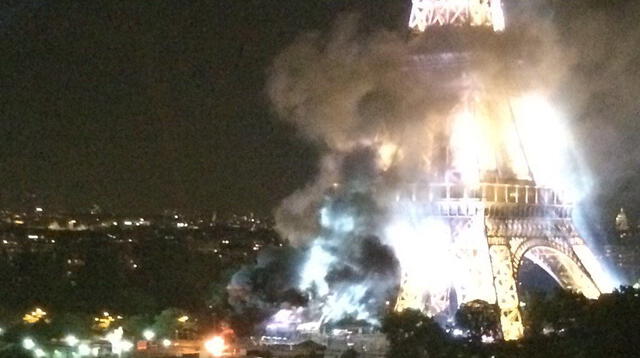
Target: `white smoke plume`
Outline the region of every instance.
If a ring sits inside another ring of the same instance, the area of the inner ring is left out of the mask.
[[[570,27],[557,27],[553,17],[542,18],[526,14],[513,17],[505,33],[498,35],[479,29],[468,30],[431,29],[423,36],[407,39],[406,35],[383,30],[372,33],[361,32],[357,15],[342,16],[328,33],[317,32],[302,35],[276,58],[269,74],[268,93],[279,118],[294,124],[302,134],[321,149],[322,157],[316,179],[286,199],[276,212],[277,230],[305,253],[297,288],[306,292],[319,312],[319,321],[334,321],[346,316],[373,321],[400,283],[399,266],[415,263],[431,268],[424,275],[426,289],[444,289],[453,283],[456,270],[449,256],[446,228],[424,218],[420,208],[407,199],[416,188],[429,182],[444,180],[452,160],[464,177],[465,151],[476,157],[486,149],[492,159],[474,166],[518,178],[527,173],[540,184],[572,190],[579,200],[589,195],[592,183],[586,162],[577,147],[592,139],[600,146],[610,141],[597,139],[608,134],[606,121],[599,121],[588,115],[580,121],[566,119],[589,108],[596,89],[584,84],[594,76],[582,68],[601,64],[607,45],[601,43],[592,59],[587,52],[590,26],[577,30]],[[451,113],[465,113],[457,86],[466,86],[470,83],[481,89],[474,96],[485,122],[479,128],[463,125],[462,135],[451,136]],[[620,77],[638,52],[624,47],[624,60],[615,61],[599,78],[600,91],[615,91],[605,74]],[[513,155],[513,135],[505,135],[512,124],[508,121],[515,113],[526,130],[520,144],[526,160]],[[639,31],[629,34],[613,33],[622,37],[624,45],[632,47]],[[445,64],[463,61],[466,75],[460,78],[459,71]],[[629,93],[620,98],[625,104],[624,113],[629,114],[630,104]],[[625,85],[625,91],[638,89],[637,79]],[[441,53],[440,57],[420,56],[426,53]],[[408,239],[421,243],[407,247]],[[603,153],[588,153],[589,160]],[[477,138],[485,136],[488,143],[480,143]],[[531,117],[531,109],[540,115]],[[490,297],[481,292],[479,298]],[[612,41],[612,34],[603,37]]]

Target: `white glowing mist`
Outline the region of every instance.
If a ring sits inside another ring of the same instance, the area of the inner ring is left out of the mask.
[[[536,184],[550,187],[559,192],[567,193],[569,201],[576,201],[586,194],[587,188],[575,180],[576,175],[571,170],[571,157],[576,152],[573,140],[566,126],[566,121],[541,94],[530,94],[516,98],[512,102],[512,106],[519,136],[529,166]]]
[[[388,226],[385,233],[388,241],[394,249],[404,272],[420,273],[421,280],[415,283],[414,288],[419,291],[426,292],[441,292],[451,287],[455,279],[451,274],[442,274],[446,272],[451,272],[452,260],[451,234],[449,225],[433,217],[414,217],[413,207],[409,206],[405,212],[398,212],[396,217]]]
[[[574,212],[574,223],[582,235],[587,235],[590,231],[587,224],[580,219],[580,202],[590,195],[592,180],[585,169],[581,166],[579,152],[567,124],[567,120],[542,94],[533,93],[519,97],[512,101],[514,115],[528,164],[536,184],[549,187],[561,196],[564,202],[574,203],[578,206]],[[576,253],[602,292],[610,292],[621,285],[621,280],[617,278],[615,274],[605,268],[605,263],[598,262],[592,251],[584,247],[577,247]]]
[[[345,242],[353,239],[355,224],[354,218],[348,214],[335,214],[325,207],[321,210],[320,223],[322,230],[328,237],[319,237],[314,240],[307,252],[307,259],[302,268],[299,288],[303,291],[309,293],[319,306],[319,316],[313,319],[323,322],[332,322],[347,317],[376,323],[376,321],[366,304],[367,296],[375,283],[369,281],[365,278],[362,282],[354,283],[337,283],[332,288],[327,280],[327,276],[333,266],[339,263],[335,252],[345,246]]]
[[[365,282],[335,287],[331,291],[325,278],[329,271],[330,264],[334,261],[333,256],[326,251],[319,247],[320,243],[314,243],[314,247],[309,252],[309,258],[303,267],[302,276],[302,281],[299,288],[304,291],[313,291],[312,297],[317,300],[320,306],[320,315],[314,319],[324,323],[337,321],[346,317],[350,317],[359,320],[369,321],[374,324],[376,321],[363,303],[370,285],[376,283],[370,282]]]
[[[412,200],[399,200],[392,207],[393,214],[385,230],[386,241],[393,247],[401,264],[403,293],[395,308],[401,310],[409,308],[423,310],[430,316],[451,313],[453,295],[455,291],[457,304],[478,299],[494,303],[496,298],[493,288],[491,271],[487,261],[488,251],[484,231],[484,223],[480,220],[473,220],[463,227],[453,228],[450,222],[441,216],[433,216],[426,212],[424,202]],[[479,205],[477,201],[469,200],[465,205],[471,208]]]

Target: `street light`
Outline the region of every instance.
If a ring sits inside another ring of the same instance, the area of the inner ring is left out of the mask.
[[[33,339],[26,337],[28,338],[24,338],[22,344],[25,350],[32,350],[36,345]]]
[[[184,316],[179,317],[177,320],[182,323],[184,323],[188,321],[189,319],[190,318],[186,315],[182,315]]]
[[[78,345],[79,341],[78,338],[73,335],[69,334],[71,335],[67,335],[64,339],[67,345],[72,346],[72,347]]]
[[[91,349],[88,345],[83,343],[84,344],[80,344],[78,348],[78,354],[81,356],[87,356],[91,354]]]
[[[143,337],[146,339],[144,340],[151,341],[155,336],[155,332],[149,329],[148,329],[143,332]]]

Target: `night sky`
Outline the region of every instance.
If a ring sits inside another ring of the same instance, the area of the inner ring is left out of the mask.
[[[0,6],[1,55],[0,140],[0,204],[14,206],[24,201],[28,194],[36,194],[42,204],[69,209],[89,206],[94,202],[112,210],[157,212],[165,208],[188,210],[227,210],[269,212],[284,196],[305,183],[315,170],[315,151],[296,136],[294,130],[274,119],[264,93],[266,72],[272,58],[298,35],[309,30],[326,28],[337,12],[359,11],[388,23],[405,21],[403,0],[387,7],[388,1],[152,1],[100,1],[82,2],[42,0],[30,2],[18,1]]]
[[[404,30],[410,8],[410,0],[320,0],[92,1],[4,0],[0,5],[0,206],[17,207],[33,194],[32,202],[59,209],[81,210],[97,203],[108,210],[123,212],[159,212],[167,208],[200,211],[253,211],[267,215],[283,198],[306,183],[316,172],[317,149],[306,143],[293,128],[275,118],[264,91],[267,71],[273,58],[299,35],[309,30],[326,30],[340,12],[359,12],[367,28]]]

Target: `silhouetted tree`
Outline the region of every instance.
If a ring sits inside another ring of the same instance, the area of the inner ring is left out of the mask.
[[[384,318],[382,324],[382,332],[386,334],[390,346],[386,357],[393,358],[411,358],[434,357],[443,357],[448,356],[448,343],[445,334],[441,328],[436,322],[419,311],[410,309],[400,312],[395,312],[391,313]]]
[[[11,344],[3,347],[0,351],[0,358],[32,358],[33,353],[25,350],[18,344]]]
[[[489,304],[488,302],[481,300],[474,300],[461,305],[455,315],[456,324],[461,328],[468,331],[470,337],[476,342],[480,341],[482,336],[486,335],[490,336],[494,336],[498,334],[500,326],[499,317],[500,319],[500,308],[495,304]]]
[[[358,358],[359,356],[358,352],[353,349],[354,348],[349,348],[347,351],[343,352],[340,358]]]
[[[197,324],[192,316],[191,318],[186,311],[174,308],[170,308],[163,311],[155,317],[153,326],[152,327],[157,336],[157,337],[180,338],[184,338],[192,335],[197,329]],[[183,321],[179,320],[180,318],[185,316],[189,319]]]

